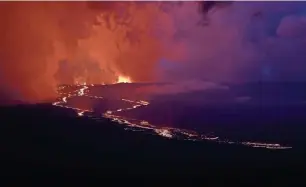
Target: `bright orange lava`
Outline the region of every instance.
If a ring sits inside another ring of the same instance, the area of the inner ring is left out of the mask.
[[[118,83],[131,83],[132,82],[130,78],[125,76],[119,76],[117,82]]]

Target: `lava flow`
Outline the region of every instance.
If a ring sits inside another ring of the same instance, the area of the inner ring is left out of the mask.
[[[130,78],[125,76],[119,76],[118,79],[117,83],[131,83],[132,82]]]
[[[120,112],[128,110],[132,110],[139,107],[144,107],[150,104],[149,102],[140,100],[136,101],[131,100],[122,98],[121,101],[132,104],[127,108],[122,108],[114,110],[109,110],[97,117],[96,115],[94,116],[92,110],[86,110],[79,108],[69,106],[68,100],[73,97],[85,97],[97,99],[104,99],[103,97],[95,96],[87,94],[88,92],[88,88],[95,85],[88,85],[84,84],[82,85],[77,85],[78,89],[72,92],[66,93],[64,91],[65,88],[75,86],[75,85],[62,86],[58,87],[59,101],[53,103],[54,106],[62,107],[71,109],[75,110],[78,114],[78,116],[86,116],[92,119],[98,120],[100,116],[100,118],[107,118],[120,124],[124,125],[124,130],[140,131],[161,136],[172,139],[174,138],[178,139],[196,141],[212,141],[218,143],[233,144],[237,144],[251,147],[273,149],[289,149],[293,147],[287,146],[283,146],[279,144],[274,144],[254,142],[242,142],[232,141],[215,136],[209,135],[200,134],[196,132],[188,130],[182,129],[157,126],[151,124],[147,121],[142,120],[138,119],[127,118],[123,116],[120,116]],[[118,82],[130,82],[129,78],[119,78]]]

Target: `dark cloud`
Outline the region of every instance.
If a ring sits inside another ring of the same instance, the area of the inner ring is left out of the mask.
[[[184,59],[179,63],[175,61],[162,62],[161,66],[166,68],[165,77],[176,79],[201,79],[213,81],[233,81],[238,82],[262,80],[276,81],[293,80],[305,80],[306,64],[305,47],[305,29],[306,7],[304,2],[236,2],[224,8],[215,11],[208,14],[209,24],[203,28],[198,26],[188,19],[197,20],[198,14],[189,14],[185,19],[183,14],[178,19],[180,22],[179,28],[190,28],[185,30],[183,39],[181,40],[184,44],[186,49]],[[193,7],[186,6],[180,11],[185,12]],[[179,12],[179,10],[174,10],[174,12]]]
[[[229,6],[215,7],[213,11],[208,11],[206,18],[207,24],[202,25],[203,15],[199,10],[199,4],[194,2],[174,3],[151,2],[147,3],[132,2],[128,3],[48,2],[0,2],[0,78],[1,94],[14,100],[22,100],[30,102],[37,102],[56,97],[55,89],[57,84],[75,82],[76,79],[84,79],[90,82],[110,82],[120,75],[128,76],[135,82],[152,81],[171,81],[208,80],[212,82],[240,82],[262,80],[306,80],[305,29],[306,6],[304,2],[234,2]],[[67,62],[60,62],[65,58]]]

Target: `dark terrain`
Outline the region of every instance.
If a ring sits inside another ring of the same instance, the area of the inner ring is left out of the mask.
[[[194,130],[205,133],[213,132],[217,136],[237,141],[256,141],[270,143],[278,143],[292,146],[296,148],[303,148],[306,144],[306,126],[306,84],[302,82],[300,83],[274,83],[253,83],[236,85],[228,84],[228,89],[213,89],[184,93],[157,96],[151,99],[151,104],[144,108],[138,108],[134,110],[125,111],[120,114],[128,117],[146,120],[153,124],[160,125],[165,124],[172,127]]]
[[[255,183],[263,176],[276,179],[294,178],[299,175],[290,173],[304,168],[304,151],[300,149],[280,150],[270,150],[230,145],[220,145],[215,143],[172,140],[139,132],[126,131],[115,123],[108,120],[98,122],[85,118],[77,118],[73,111],[54,107],[47,104],[45,105],[27,105],[1,108],[1,164],[1,169],[4,175],[32,175],[36,173],[48,175],[52,174],[79,175],[113,176],[113,177],[134,175],[151,177],[156,176],[200,176],[235,177],[234,180]]]

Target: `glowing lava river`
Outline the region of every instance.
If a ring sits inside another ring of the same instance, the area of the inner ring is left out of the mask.
[[[107,118],[118,123],[122,125],[125,130],[137,131],[141,131],[155,135],[157,135],[172,139],[177,139],[193,141],[212,141],[216,143],[225,144],[231,144],[242,145],[251,147],[271,149],[289,149],[293,147],[288,146],[284,146],[277,144],[244,141],[240,142],[230,140],[221,138],[216,136],[200,134],[196,132],[188,130],[175,128],[163,127],[153,125],[146,121],[139,119],[133,119],[120,116],[120,112],[127,110],[132,110],[139,107],[145,107],[151,103],[141,100],[137,101],[121,98],[121,102],[126,102],[130,104],[130,107],[113,110],[109,110],[99,116],[94,115],[93,110],[87,110],[70,106],[69,107],[68,100],[74,97],[85,97],[97,99],[105,99],[101,97],[88,94],[90,87],[95,85],[71,85],[69,86],[59,86],[58,91],[59,96],[59,100],[53,103],[54,106],[72,109],[76,111],[79,116],[86,116],[94,120],[101,118]],[[68,87],[72,87],[75,86],[78,88],[71,92],[66,92],[63,90]]]

